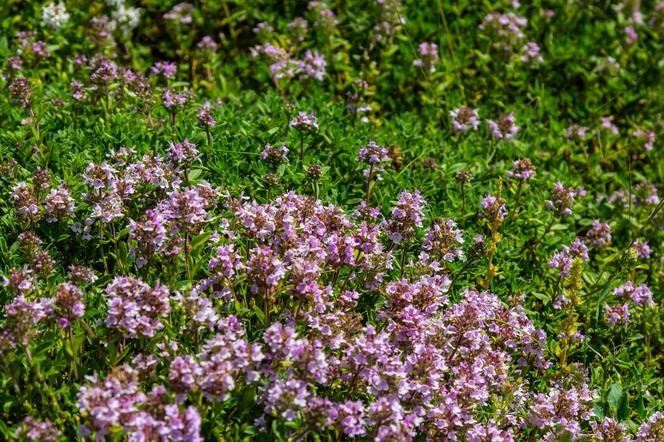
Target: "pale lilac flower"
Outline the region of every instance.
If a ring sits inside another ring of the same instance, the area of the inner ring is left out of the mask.
[[[298,62],[299,72],[306,77],[315,79],[319,81],[323,80],[326,73],[326,69],[327,63],[325,59],[320,53],[307,50],[303,59]]]
[[[538,44],[534,42],[527,42],[521,49],[521,53],[519,56],[519,60],[524,63],[538,64],[543,62],[543,57],[541,54],[541,50]]]
[[[263,33],[267,33],[268,34],[274,32],[273,28],[269,23],[265,22],[260,22],[253,28],[253,32],[256,34]]]
[[[587,233],[586,236],[588,238],[590,246],[603,247],[608,246],[611,242],[611,228],[608,223],[602,223],[597,219],[595,219],[591,228]]]
[[[608,117],[602,117],[601,122],[601,128],[608,130],[611,134],[616,135],[618,135],[619,131],[616,125],[612,123],[611,119]]]
[[[630,248],[630,252],[634,254],[637,258],[641,258],[645,259],[649,258],[651,253],[651,249],[647,241],[635,240]]]
[[[187,101],[187,96],[183,93],[178,93],[171,89],[166,89],[161,95],[163,106],[167,109],[171,111],[177,110],[183,108]]]
[[[633,281],[627,281],[626,283],[614,289],[612,293],[616,296],[626,296],[630,298],[634,304],[641,305],[645,305],[651,308],[654,304],[652,297],[652,293],[649,287],[645,284],[635,285]]]
[[[284,145],[278,146],[272,146],[268,142],[261,153],[261,158],[267,162],[273,164],[277,165],[288,161],[288,157],[289,149]]]
[[[12,187],[12,191],[10,195],[16,207],[16,214],[17,218],[27,221],[36,222],[41,218],[38,202],[37,194],[34,189],[25,182],[20,182]]]
[[[212,52],[216,51],[218,44],[211,36],[205,35],[197,44],[197,48],[203,50],[207,51]]]
[[[83,292],[75,285],[71,283],[62,283],[58,285],[55,297],[53,302],[53,306],[55,310],[59,325],[63,328],[67,328],[70,324],[84,315],[85,311],[85,305],[83,301]]]
[[[491,132],[494,138],[499,139],[504,139],[508,141],[512,141],[521,128],[515,124],[515,119],[513,113],[508,113],[510,114],[500,116],[497,121],[488,120],[488,124]]]
[[[446,261],[452,261],[463,257],[463,251],[461,247],[464,243],[463,234],[454,221],[450,219],[437,219],[427,231],[422,244],[422,248],[427,251],[438,254]]]
[[[637,32],[635,30],[633,26],[628,26],[623,29],[623,31],[625,34],[625,40],[626,44],[631,46],[633,44],[638,40],[639,36]]]
[[[295,128],[300,131],[305,132],[309,132],[313,130],[317,130],[319,128],[318,126],[317,119],[314,113],[299,112],[289,123],[289,126]]]
[[[587,247],[581,238],[576,238],[574,242],[569,246],[563,246],[563,250],[555,254],[549,262],[550,268],[558,270],[560,277],[564,277],[568,276],[573,264],[575,258],[579,258],[583,262],[588,261],[589,257]]]
[[[438,48],[437,44],[428,42],[424,42],[419,44],[418,51],[420,58],[414,59],[413,64],[414,66],[423,68],[428,72],[432,73],[436,71],[436,64],[439,58]]]
[[[167,151],[168,158],[174,165],[188,165],[200,159],[200,153],[197,148],[197,146],[185,138],[181,143],[170,142]]]
[[[641,129],[637,129],[633,131],[632,135],[638,139],[644,142],[643,146],[647,152],[653,149],[656,138],[654,131],[646,131]]]
[[[454,130],[460,132],[465,133],[470,130],[475,131],[478,129],[480,123],[478,111],[477,109],[473,109],[466,106],[462,106],[449,112],[451,116]]]
[[[626,324],[629,319],[630,313],[628,304],[608,306],[610,305],[606,304],[604,306],[604,312],[607,324],[612,327],[619,323]]]
[[[195,9],[194,5],[184,2],[176,5],[167,13],[163,17],[164,19],[173,21],[178,24],[182,24],[189,25],[194,21],[192,16]]]
[[[560,182],[556,182],[553,189],[551,199],[546,201],[546,205],[548,209],[553,211],[561,217],[569,217],[572,213],[572,209],[576,196],[583,196],[585,193],[582,189],[576,190],[570,187],[566,187]]]
[[[419,191],[409,192],[404,190],[400,194],[396,204],[391,213],[391,217],[388,221],[386,228],[388,235],[392,241],[397,242],[408,240],[413,236],[416,227],[421,227],[424,219],[424,215],[423,210],[426,205],[426,201]]]
[[[50,223],[65,220],[73,215],[75,206],[75,201],[71,196],[67,186],[62,184],[59,188],[50,190],[49,194],[46,195],[43,202],[46,216],[46,221]]]
[[[26,416],[22,421],[15,433],[16,437],[30,441],[43,442],[54,442],[59,439],[62,434],[60,430],[56,428],[52,422],[47,420],[44,421],[38,420],[30,416]]]
[[[9,90],[11,94],[13,101],[18,104],[22,107],[30,107],[30,96],[31,94],[29,81],[24,78],[16,78],[9,86]]]
[[[513,169],[507,172],[507,177],[512,179],[516,179],[524,181],[530,180],[534,177],[535,173],[534,167],[529,159],[526,158],[513,161]]]
[[[169,79],[174,78],[177,71],[177,66],[174,62],[166,61],[160,61],[155,63],[151,68],[151,73],[154,75],[161,75],[165,78]]]
[[[637,432],[635,442],[657,442],[661,441],[664,434],[664,413],[657,411],[649,417],[647,421],[641,424]]]
[[[208,128],[216,126],[216,121],[212,113],[212,109],[211,104],[207,103],[200,106],[197,112],[198,116],[199,124],[203,127]]]
[[[26,346],[37,333],[36,326],[41,322],[52,316],[53,310],[50,299],[42,298],[32,301],[28,301],[22,293],[5,306],[5,320],[3,333],[8,341],[11,348],[20,345]]]
[[[82,83],[75,81],[71,81],[70,85],[73,91],[72,94],[72,98],[77,101],[80,101],[86,98],[84,86]]]
[[[503,199],[499,199],[492,195],[486,195],[484,199],[480,203],[481,212],[479,213],[480,217],[485,218],[492,222],[496,220],[500,220],[504,218],[507,214],[507,210],[505,206],[505,202]]]
[[[566,138],[571,141],[575,139],[579,141],[584,141],[589,129],[588,127],[575,124],[573,124],[567,128],[566,133]]]
[[[304,18],[300,17],[295,17],[288,25],[288,30],[293,33],[297,41],[302,42],[304,41],[308,31],[308,22]]]
[[[142,280],[130,277],[117,277],[105,288],[105,295],[108,299],[108,310],[107,317],[105,322],[107,326],[123,330],[131,338],[138,336],[153,337],[163,326],[160,320],[170,312],[170,294],[168,288],[157,283],[156,287],[152,288]]]

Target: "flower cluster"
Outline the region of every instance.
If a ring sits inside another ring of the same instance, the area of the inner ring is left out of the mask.
[[[513,169],[507,172],[507,177],[513,179],[524,181],[532,179],[535,175],[535,171],[531,161],[527,158],[523,159],[513,161]]]
[[[478,128],[480,123],[478,110],[470,108],[466,106],[462,106],[451,111],[450,112],[450,117],[452,118],[453,128],[456,131],[464,133],[468,132],[469,130],[476,131]]]
[[[569,246],[563,246],[563,250],[554,255],[549,262],[549,266],[553,269],[558,270],[560,277],[564,278],[569,275],[571,269],[575,258],[579,259],[583,262],[588,261],[589,258],[588,253],[588,248],[582,239],[576,238],[574,242]]]
[[[418,51],[419,57],[412,62],[414,66],[423,68],[427,72],[432,73],[436,71],[436,64],[439,58],[438,48],[437,44],[428,42],[424,42],[419,44]]]
[[[56,428],[52,422],[47,420],[45,421],[38,420],[30,416],[26,416],[21,423],[16,432],[16,436],[29,441],[46,442],[55,442],[61,437],[62,432]]]
[[[595,219],[592,226],[589,230],[586,235],[590,246],[600,247],[604,247],[610,244],[611,240],[611,228],[608,223],[603,223],[596,219]]]
[[[652,297],[652,292],[646,284],[641,284],[637,286],[631,281],[627,281],[626,283],[618,287],[613,290],[613,295],[622,297],[624,296],[630,298],[634,304],[639,305],[653,306],[654,304]]]
[[[156,287],[152,288],[142,280],[130,277],[116,277],[106,288],[104,293],[108,300],[108,311],[105,325],[125,331],[128,337],[135,337],[139,335],[148,337],[154,336],[157,330],[163,328],[162,318],[170,312],[170,294],[168,288],[157,283]]]
[[[556,182],[553,189],[551,199],[546,201],[547,208],[555,212],[559,217],[569,217],[572,213],[572,209],[576,196],[585,196],[585,192],[582,188],[577,190],[570,187],[566,187],[560,182]]]
[[[357,160],[363,163],[369,164],[370,168],[363,171],[364,176],[369,177],[370,180],[373,174],[376,178],[376,179],[381,180],[381,172],[384,172],[385,170],[382,164],[390,160],[390,156],[388,150],[383,146],[378,144],[374,141],[370,141],[367,145],[360,148]]]
[[[499,139],[503,139],[508,141],[512,141],[520,130],[520,127],[515,124],[515,118],[512,112],[508,114],[500,116],[496,121],[492,120],[488,120],[489,129],[494,138]]]
[[[300,112],[289,123],[289,127],[293,127],[302,132],[310,132],[318,129],[318,124],[316,116],[312,113]]]
[[[82,436],[88,438],[93,435],[98,441],[121,431],[128,435],[130,440],[148,440],[155,437],[165,440],[202,442],[201,429],[201,418],[195,407],[190,406],[185,409],[177,404],[170,402],[165,388],[160,385],[155,386],[147,395],[140,390],[139,371],[127,365],[116,366],[105,379],[100,379],[97,374],[87,377],[87,383],[80,388],[78,395],[78,405],[81,412],[85,417],[85,422],[81,427]]]
[[[262,159],[269,163],[278,165],[280,163],[288,161],[288,157],[289,149],[284,145],[278,146],[273,146],[268,143],[265,146],[261,154]]]
[[[83,293],[75,284],[66,282],[67,283],[62,283],[58,286],[53,303],[53,306],[60,326],[64,328],[68,327],[72,322],[82,317],[85,312],[85,306],[83,302]]]

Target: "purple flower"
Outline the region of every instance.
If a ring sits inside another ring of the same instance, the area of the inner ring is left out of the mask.
[[[176,5],[167,13],[163,17],[164,19],[173,21],[177,24],[183,24],[188,25],[193,22],[193,14],[195,7],[190,3],[184,2]]]
[[[589,257],[588,254],[588,250],[584,242],[580,238],[576,238],[574,242],[569,246],[563,246],[563,250],[555,254],[549,262],[550,268],[558,270],[560,277],[564,277],[568,276],[573,264],[575,258],[579,258],[583,262],[588,261]]]
[[[132,338],[140,335],[146,337],[153,337],[158,329],[164,328],[160,320],[170,312],[170,294],[168,288],[157,283],[154,289],[141,280],[131,277],[117,277],[105,288],[105,295],[108,299],[108,311],[106,321],[107,326],[120,329],[126,332],[128,337]]]
[[[83,302],[83,293],[77,286],[71,283],[62,283],[58,286],[53,303],[58,319],[59,324],[62,328],[66,328],[73,322],[83,316],[85,312],[85,305]]]
[[[272,248],[268,247],[256,247],[251,250],[246,264],[247,276],[251,284],[251,292],[255,294],[275,286],[280,282],[287,272],[287,269],[284,263],[274,252]]]
[[[271,164],[277,165],[288,161],[288,157],[289,149],[284,145],[278,146],[273,146],[268,143],[265,145],[264,149],[261,153],[261,158],[267,162]]]
[[[49,442],[53,442],[60,438],[62,432],[56,428],[52,422],[47,420],[43,421],[38,420],[30,416],[26,416],[19,426],[16,432],[16,437],[23,438],[28,441]]]
[[[50,223],[65,220],[73,215],[75,206],[75,201],[70,194],[67,186],[63,185],[56,189],[51,189],[44,199],[44,205],[46,216],[47,214],[46,221]]]
[[[426,201],[418,190],[411,193],[404,190],[399,196],[396,204],[391,213],[391,217],[388,221],[386,230],[391,240],[395,242],[399,242],[410,239],[413,236],[415,227],[421,227],[424,219],[424,215],[423,210],[426,205]]]
[[[543,62],[543,57],[541,54],[541,50],[538,44],[534,42],[527,42],[521,49],[521,53],[519,57],[519,60],[524,63],[538,64]]]
[[[502,220],[507,214],[507,210],[505,206],[505,201],[501,197],[500,199],[492,195],[488,195],[481,201],[480,206],[482,211],[480,213],[480,217],[488,219],[491,223],[497,220]]]
[[[81,101],[86,98],[84,84],[81,83],[76,81],[71,81],[70,85],[73,91],[72,94],[72,98],[77,101]]]
[[[626,283],[614,289],[612,293],[616,296],[628,296],[636,305],[645,305],[651,308],[654,304],[652,297],[652,293],[649,287],[645,284],[641,284],[637,286],[631,281],[627,281]]]
[[[647,152],[653,149],[656,138],[654,131],[646,131],[641,129],[637,129],[633,131],[632,135],[638,139],[644,142],[643,146]]]
[[[633,244],[630,248],[630,252],[633,253],[636,257],[645,259],[649,258],[651,253],[651,249],[647,241],[635,240]]]
[[[67,279],[74,284],[89,284],[95,282],[98,278],[91,269],[80,265],[71,264],[68,269]]]
[[[606,303],[604,306],[604,312],[607,324],[612,327],[619,323],[625,324],[628,322],[630,314],[629,307],[627,304],[610,306]]]
[[[500,116],[497,121],[488,120],[488,124],[491,132],[494,138],[499,139],[504,139],[508,141],[513,140],[521,128],[515,124],[515,119],[512,112],[508,114]]]
[[[289,122],[289,126],[295,128],[300,131],[305,132],[309,132],[318,129],[317,117],[313,113],[299,112],[294,119]]]
[[[650,416],[647,421],[642,424],[638,429],[636,436],[635,442],[657,442],[661,440],[664,435],[664,414],[658,410]]]
[[[480,123],[479,118],[478,110],[470,108],[466,106],[462,106],[449,112],[451,116],[454,130],[460,132],[465,133],[470,130],[475,131],[478,129]]]
[[[597,219],[595,219],[591,228],[587,233],[586,236],[588,238],[590,246],[605,247],[611,243],[611,228],[608,223],[602,223]]]
[[[163,106],[167,109],[171,111],[175,111],[180,109],[184,107],[187,101],[186,94],[181,93],[177,93],[171,89],[166,89],[161,95]]]
[[[427,231],[422,244],[422,248],[427,251],[435,253],[442,257],[446,261],[450,262],[463,257],[463,251],[461,247],[464,241],[461,230],[457,228],[456,223],[450,219],[437,219]]]
[[[307,50],[303,59],[298,64],[299,72],[306,77],[315,79],[319,81],[323,80],[326,73],[326,68],[327,64],[325,58],[321,54]]]
[[[181,143],[170,142],[167,150],[167,154],[170,161],[176,165],[188,165],[200,159],[200,153],[197,148],[196,145],[188,141],[188,139],[184,139]]]
[[[26,346],[37,333],[36,326],[41,322],[52,316],[53,310],[51,301],[45,298],[41,298],[35,301],[28,301],[22,293],[11,302],[5,305],[5,321],[0,340],[8,341],[10,347],[12,348],[18,345]]]
[[[535,174],[534,168],[531,162],[528,158],[521,159],[513,161],[513,169],[507,172],[507,177],[516,179],[524,181],[529,180],[533,178]]]
[[[635,30],[633,26],[628,26],[623,29],[623,31],[625,34],[625,41],[628,46],[632,45],[638,40],[639,36],[637,32]]]
[[[579,141],[584,141],[589,130],[589,127],[583,126],[577,124],[573,124],[567,128],[566,133],[566,138],[571,141],[575,139]]]
[[[208,128],[216,126],[216,121],[212,114],[212,109],[210,104],[206,103],[199,107],[198,111],[197,111],[199,123],[202,127]]]
[[[375,141],[370,141],[368,145],[359,149],[358,161],[363,162],[374,165],[381,163],[390,159],[387,149],[383,146],[378,146]]]
[[[265,22],[260,22],[253,28],[253,32],[256,34],[263,33],[267,33],[268,34],[274,32],[273,28],[269,23]]]
[[[581,435],[581,420],[587,420],[592,413],[592,403],[596,395],[585,384],[580,387],[573,387],[568,389],[554,388],[548,394],[541,393],[537,394],[533,403],[530,408],[530,415],[529,422],[536,427],[546,430],[545,440],[554,440],[569,432],[573,439]]]
[[[151,73],[154,75],[161,75],[165,78],[169,79],[174,78],[177,71],[177,66],[175,63],[168,61],[162,61],[154,63],[151,69]]]
[[[413,65],[417,67],[421,67],[427,71],[431,73],[435,72],[436,68],[435,66],[438,61],[439,57],[438,48],[437,44],[428,42],[424,42],[419,44],[418,51],[420,58],[414,60]]]
[[[30,96],[31,94],[29,81],[24,78],[16,78],[9,86],[9,90],[13,99],[15,103],[22,107],[30,107]]]
[[[576,190],[570,187],[565,187],[561,182],[557,182],[554,186],[552,193],[551,200],[547,200],[546,203],[547,208],[555,212],[561,217],[569,217],[572,213],[572,209],[576,196],[583,196],[585,193],[582,189]]]
[[[197,44],[197,48],[202,50],[211,52],[215,52],[218,46],[218,45],[214,39],[210,36],[205,35]]]
[[[602,117],[601,122],[601,128],[604,129],[608,130],[611,134],[616,135],[618,135],[619,131],[616,125],[612,123],[610,117]]]
[[[13,186],[11,194],[12,199],[16,208],[16,214],[17,218],[27,221],[36,222],[41,219],[41,215],[39,209],[37,193],[34,189],[25,182],[20,182]]]

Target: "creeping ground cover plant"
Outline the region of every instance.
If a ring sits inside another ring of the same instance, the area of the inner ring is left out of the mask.
[[[5,0],[0,6],[0,344],[0,441],[455,441],[464,442],[557,441],[664,442],[664,149],[664,3],[660,1],[570,1],[250,0]]]

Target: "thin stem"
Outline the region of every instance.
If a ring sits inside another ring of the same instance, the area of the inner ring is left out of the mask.
[[[365,200],[368,206],[369,204],[371,188],[371,183],[373,176],[374,168],[374,164],[371,164],[370,166],[368,179],[367,180],[366,188],[365,192],[366,196]]]
[[[464,225],[465,215],[466,198],[465,197],[465,183],[463,180],[461,183],[462,208],[461,206],[461,222],[462,226]]]
[[[77,382],[79,380],[79,376],[77,368],[77,364],[76,359],[77,361],[76,353],[74,345],[74,339],[73,335],[72,324],[70,324],[68,328],[68,335],[69,341],[71,348],[71,358],[72,358],[71,362],[74,374],[74,378]]]

